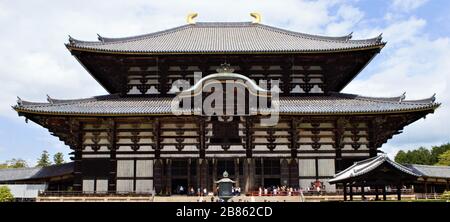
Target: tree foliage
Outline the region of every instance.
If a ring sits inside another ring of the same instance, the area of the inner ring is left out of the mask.
[[[54,164],[59,165],[59,164],[63,164],[65,162],[64,159],[63,153],[59,152],[55,154],[54,153],[53,160]]]
[[[12,158],[14,159],[8,160],[5,162],[0,164],[0,169],[11,168],[23,168],[28,167],[28,165],[26,161],[22,159],[18,159]]]
[[[436,163],[439,161],[439,156],[444,153],[450,150],[450,143],[448,143],[440,146],[436,146],[432,147],[431,152],[432,157],[432,161]]]
[[[42,156],[38,159],[37,166],[40,167],[44,167],[49,166],[51,165],[50,156],[49,154],[45,149],[41,155]]]
[[[419,147],[418,149],[410,150],[406,152],[401,150],[397,153],[395,157],[395,161],[402,164],[415,164],[430,165],[434,165],[438,163],[439,161],[439,156],[445,152],[450,150],[450,143],[449,143],[438,146],[433,146],[430,150],[424,147]]]
[[[9,202],[14,200],[14,196],[12,194],[10,190],[7,186],[0,186],[0,202]]]
[[[439,161],[435,164],[437,165],[450,166],[450,150],[447,150],[447,151],[439,155],[438,160]]]

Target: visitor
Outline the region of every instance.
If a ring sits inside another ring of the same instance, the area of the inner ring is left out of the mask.
[[[259,190],[259,196],[262,196],[262,187],[260,185]]]
[[[207,188],[204,188],[203,191],[203,195],[205,196],[209,195],[208,194]]]

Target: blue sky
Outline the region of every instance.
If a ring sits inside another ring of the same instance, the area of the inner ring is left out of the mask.
[[[19,117],[10,107],[16,103],[16,96],[33,101],[45,101],[47,94],[55,98],[72,98],[89,97],[106,93],[88,73],[77,63],[64,46],[69,34],[79,39],[96,40],[96,33],[111,37],[118,37],[148,33],[184,24],[187,12],[199,12],[198,21],[250,21],[249,12],[257,11],[262,14],[263,23],[305,33],[339,36],[354,32],[354,39],[374,37],[381,33],[388,44],[376,58],[344,91],[369,96],[395,96],[407,92],[407,99],[415,99],[426,98],[437,92],[437,100],[443,104],[435,113],[405,128],[403,133],[388,141],[382,148],[391,156],[401,149],[408,149],[424,146],[438,145],[450,141],[450,133],[448,125],[450,121],[450,111],[447,106],[450,102],[450,1],[442,0],[326,0],[320,1],[270,0],[246,0],[214,1],[176,0],[154,1],[145,0],[127,1],[30,1],[20,0],[14,1],[0,0],[0,24],[2,31],[0,42],[0,162],[13,158],[23,158],[33,166],[43,149],[48,150],[52,154],[58,152],[69,153],[70,149],[43,128],[31,122],[26,124],[23,117]]]

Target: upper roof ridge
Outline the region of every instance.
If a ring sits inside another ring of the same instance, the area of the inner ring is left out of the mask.
[[[256,52],[260,51],[269,52],[302,52],[325,51],[336,51],[354,49],[362,49],[378,47],[381,48],[385,45],[381,41],[381,35],[375,38],[359,40],[352,40],[353,33],[342,36],[328,36],[308,34],[289,30],[259,23],[245,22],[196,22],[198,23],[187,24],[156,32],[140,35],[116,38],[106,37],[98,34],[98,41],[82,41],[69,36],[69,43],[65,45],[70,49],[74,48],[104,51],[109,52],[131,52],[142,53],[151,52],[160,53],[169,52],[173,53],[202,52],[237,52],[241,51],[250,52]],[[231,40],[230,35],[235,36],[241,39],[242,44],[236,45],[234,37]],[[198,42],[200,38],[204,38],[206,43],[190,44],[193,42]],[[227,47],[223,47],[223,42],[230,42]],[[228,28],[236,28],[236,30],[227,31]],[[313,44],[309,41],[317,41]],[[258,38],[253,37],[258,34]],[[210,28],[215,31],[208,30]]]

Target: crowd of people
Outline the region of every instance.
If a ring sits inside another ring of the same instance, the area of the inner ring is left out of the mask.
[[[322,182],[318,181],[313,181],[315,182],[311,182],[310,186],[305,188],[305,189],[297,187],[287,186],[279,186],[281,185],[275,186],[271,186],[265,187],[259,186],[256,194],[254,193],[251,195],[266,196],[292,196],[303,195],[303,193],[309,193],[307,194],[315,193],[320,195],[325,191],[325,186]],[[192,196],[212,196],[217,195],[219,191],[218,185],[215,192],[210,191],[206,188],[195,188],[191,185],[188,189],[182,186],[177,186],[176,190],[176,194]],[[232,196],[240,196],[242,191],[240,187],[236,187],[232,186]]]
[[[175,190],[175,194],[181,195],[196,196],[209,196],[214,195],[213,193],[206,188],[200,189],[202,188],[196,188],[196,189],[192,186],[186,189],[184,186],[180,185],[178,185]],[[232,194],[233,196],[237,196],[241,195],[241,187],[234,187],[233,185],[232,190]],[[216,187],[216,191],[215,193],[217,194],[219,190],[218,186]]]
[[[290,196],[297,195],[300,191],[300,189],[292,187],[286,186],[277,186],[261,187],[261,185],[258,189],[258,196],[270,196],[285,195]]]

